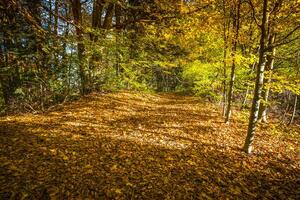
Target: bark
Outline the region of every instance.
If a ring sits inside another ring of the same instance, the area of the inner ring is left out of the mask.
[[[105,2],[102,0],[94,0],[93,4],[92,21],[92,27],[95,28],[100,28],[101,26],[101,22],[103,6]]]
[[[283,121],[285,121],[287,113],[288,113],[291,107],[290,105],[291,93],[290,91],[286,91],[287,93],[287,98],[285,94],[284,101],[285,102],[287,102],[285,107],[284,112],[281,119]]]
[[[241,109],[242,110],[246,107],[247,103],[248,96],[249,94],[250,88],[249,84],[247,84],[247,88],[245,94],[242,104]],[[252,65],[251,70],[249,74],[250,75],[254,72],[256,64],[258,63],[254,62]]]
[[[58,21],[59,9],[58,0],[55,0],[55,8],[54,23],[54,32],[57,36],[58,32]]]
[[[223,11],[224,15],[223,33],[224,44],[223,59],[223,83],[222,81],[223,86],[223,90],[222,107],[222,116],[225,117],[226,111],[227,94],[226,92],[227,82],[226,84],[227,74],[227,66],[226,61],[227,57],[228,39],[227,31],[225,30],[230,26],[229,22],[227,25],[226,14],[226,0],[223,0]],[[228,32],[229,34],[229,29]]]
[[[120,37],[119,39],[121,32],[121,6],[118,4],[116,4],[115,7],[115,11],[116,27],[116,48],[115,53],[116,61],[115,68],[116,72],[116,76],[119,76],[121,72],[120,62],[120,58],[119,53],[120,53],[118,48],[119,44],[119,41]]]
[[[110,29],[112,26],[112,19],[114,12],[114,5],[113,3],[109,3],[108,7],[106,11],[106,13],[103,24],[102,28],[106,29]]]
[[[120,30],[122,25],[121,24],[121,17],[122,9],[120,4],[116,4],[115,6],[115,10],[116,24],[116,29],[119,30]]]
[[[66,88],[65,91],[65,96],[68,96],[70,92],[70,64],[68,63],[67,48],[67,41],[65,40],[63,40],[63,45],[62,43],[63,48],[62,59],[63,62],[62,63],[64,70],[65,76],[66,74],[65,81]],[[68,38],[69,32],[69,24],[67,21],[66,24],[64,35],[67,39]],[[69,14],[69,10],[67,5],[64,5],[65,18],[68,18]]]
[[[294,102],[292,115],[290,120],[288,124],[289,125],[293,123],[296,113],[298,100],[298,96],[296,93],[295,96]],[[300,71],[300,68],[299,67],[296,75],[297,77]],[[299,53],[298,56],[299,58]]]
[[[83,39],[82,22],[81,4],[80,0],[73,0],[71,1],[72,5],[72,10],[76,32],[78,41],[77,44],[77,50],[79,66],[79,75],[81,82],[81,86],[80,91],[81,95],[83,95],[87,94],[87,85],[86,87],[87,82],[85,73],[84,60],[84,55],[85,47],[83,43]]]
[[[9,99],[10,95],[9,80],[9,78],[11,77],[0,74],[1,91],[5,106],[7,106],[9,103]],[[1,40],[0,57],[1,55],[0,61],[1,65],[0,66],[4,68],[7,68],[9,60],[9,58],[7,50],[8,46],[7,41],[8,40],[6,35],[7,34],[3,33],[2,42]]]
[[[92,27],[94,30],[100,28],[101,28],[102,13],[104,4],[105,3],[104,0],[94,0],[93,4],[92,21]],[[97,41],[98,37],[93,33],[90,34],[90,39],[93,41]]]
[[[258,120],[262,122],[267,122],[267,117],[268,101],[270,90],[269,86],[268,88],[264,88],[262,91],[262,96],[263,102],[260,103],[260,106]],[[276,51],[275,47],[271,48],[271,54],[267,56],[266,70],[269,72],[269,78],[264,81],[267,84],[271,83],[272,77],[272,73],[274,66],[274,59]],[[269,39],[269,45],[273,45],[275,39],[275,35],[271,35]]]
[[[48,7],[49,5],[49,11],[48,13],[49,17],[48,26],[48,30],[51,34],[52,28],[52,0],[49,0]]]
[[[293,123],[294,122],[295,114],[296,116],[297,104],[298,97],[296,94],[295,97],[294,102],[292,115],[290,120],[288,124],[289,125]]]
[[[237,8],[237,10],[234,15],[233,28],[235,32],[234,41],[233,40],[232,58],[233,59],[232,62],[231,73],[229,87],[228,97],[227,106],[226,110],[225,123],[229,123],[229,122],[231,115],[231,109],[233,94],[233,90],[236,74],[235,76],[236,60],[235,58],[236,54],[238,41],[239,33],[240,15],[240,11],[241,1],[239,0],[238,3],[236,10]]]
[[[262,21],[260,26],[261,30],[260,44],[259,61],[257,69],[256,83],[255,84],[254,95],[250,114],[248,127],[247,134],[244,146],[244,151],[249,154],[252,152],[252,147],[258,119],[258,116],[260,101],[262,89],[264,78],[264,73],[266,62],[265,41],[268,21],[267,8],[268,4],[268,0],[264,0],[263,3],[263,14]]]

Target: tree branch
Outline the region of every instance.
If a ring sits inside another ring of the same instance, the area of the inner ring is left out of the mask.
[[[257,26],[261,28],[261,26],[258,22],[257,18],[256,17],[256,13],[255,8],[251,0],[247,1],[247,2],[250,6],[252,10],[252,16]]]

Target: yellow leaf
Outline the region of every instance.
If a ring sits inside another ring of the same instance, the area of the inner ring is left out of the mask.
[[[115,189],[115,192],[118,194],[122,194],[122,193],[121,189]]]
[[[193,161],[189,160],[187,162],[191,165],[195,165],[197,164]]]
[[[111,169],[112,170],[116,170],[117,168],[117,164],[116,164],[112,166]]]
[[[128,182],[127,181],[126,185],[132,187],[134,185],[132,183]]]

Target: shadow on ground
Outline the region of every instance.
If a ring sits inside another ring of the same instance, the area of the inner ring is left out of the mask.
[[[274,199],[298,199],[300,194],[297,189],[300,188],[299,164],[292,155],[279,154],[279,147],[284,148],[283,144],[273,145],[267,151],[263,143],[258,143],[258,150],[256,154],[247,157],[240,149],[243,142],[245,125],[241,122],[229,126],[222,124],[216,107],[202,102],[197,98],[168,95],[154,95],[123,92],[103,95],[94,94],[44,115],[9,116],[0,119],[0,141],[1,149],[0,182],[1,186],[0,199],[184,199],[255,199],[259,198]]]

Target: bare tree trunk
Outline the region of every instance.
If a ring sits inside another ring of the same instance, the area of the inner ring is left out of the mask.
[[[85,47],[83,43],[83,39],[82,22],[81,4],[80,0],[73,0],[71,1],[72,5],[72,9],[75,27],[78,40],[77,45],[77,51],[79,63],[79,74],[81,81],[81,87],[80,91],[81,95],[85,95],[87,92],[87,88],[86,86],[87,82],[85,73],[84,60],[84,55]]]
[[[286,116],[290,109],[290,102],[289,104],[291,96],[291,92],[290,91],[286,91],[287,93],[287,98],[285,94],[284,99],[284,101],[287,102],[285,107],[284,112],[282,116],[281,121],[284,122],[286,118]]]
[[[48,16],[49,14],[48,21],[48,27],[47,27],[49,32],[51,33],[52,29],[52,0],[49,0],[48,4],[49,8]]]
[[[7,49],[9,48],[8,36],[6,36],[5,32],[4,32],[1,38],[0,59],[1,68],[5,68],[8,66],[9,62],[9,58]],[[10,77],[8,76],[1,76],[0,80],[1,84],[1,89],[2,97],[4,101],[5,106],[8,106],[9,102],[10,93],[9,81]]]
[[[65,93],[65,97],[69,95],[70,93],[70,64],[68,63],[67,48],[67,41],[65,40],[63,40],[63,45],[62,43],[63,48],[62,59],[62,65],[64,69],[65,76],[65,80],[64,81],[66,86]],[[70,13],[68,6],[69,5],[64,5],[63,7],[65,14],[64,18],[68,18],[68,17]],[[67,22],[66,21],[66,25],[64,33],[64,37],[67,38],[68,38],[69,32],[69,23]]]
[[[246,107],[247,103],[248,95],[249,95],[250,87],[248,83],[247,82],[247,87],[244,98],[242,103],[241,110],[242,110]],[[249,74],[250,75],[254,72],[256,64],[258,63],[254,62],[252,65],[251,70]]]
[[[295,96],[294,102],[292,115],[290,120],[288,124],[289,125],[293,123],[294,119],[296,114],[297,106],[298,95],[296,93]],[[296,75],[297,77],[300,71],[300,68],[299,67]],[[299,53],[298,56],[299,58]],[[298,65],[298,62],[297,63]]]
[[[226,111],[227,94],[226,91],[226,79],[227,77],[226,66],[227,68],[226,64],[226,60],[225,62],[227,51],[228,50],[224,49],[224,57],[223,72],[223,93],[222,108],[222,116],[225,117]]]
[[[230,23],[227,24],[226,9],[226,0],[223,0],[223,12],[224,16],[223,29],[224,49],[223,54],[223,80],[222,82],[223,86],[223,90],[222,107],[222,116],[225,117],[226,113],[227,92],[226,89],[227,85],[226,81],[227,77],[227,64],[226,62],[227,56],[228,42],[227,27],[229,28],[230,27]],[[229,29],[228,32],[229,34]]]
[[[247,134],[244,146],[244,151],[249,154],[252,152],[252,146],[256,129],[256,124],[257,126],[259,108],[262,89],[264,78],[264,71],[266,63],[265,41],[266,37],[266,33],[268,22],[267,8],[268,6],[268,0],[264,0],[263,3],[263,13],[262,22],[260,27],[261,29],[260,46],[259,61],[257,69],[257,73],[255,87],[253,100],[250,115]]]
[[[297,94],[295,94],[295,98],[294,102],[293,111],[291,118],[288,124],[289,125],[293,123],[296,113],[297,107],[297,102],[298,98]]]
[[[122,10],[121,5],[117,4],[115,6],[115,11],[116,27],[116,47],[115,52],[116,62],[115,64],[116,76],[120,76],[119,75],[121,72],[120,62],[120,58],[119,53],[120,53],[119,48],[119,41],[121,33],[121,12]]]
[[[103,24],[103,28],[106,29],[110,29],[112,25],[112,19],[114,12],[114,7],[115,7],[113,3],[109,3],[108,8],[107,7],[106,13]]]
[[[267,122],[267,117],[268,99],[270,91],[270,90],[269,86],[268,88],[264,88],[262,91],[262,96],[263,102],[260,103],[260,107],[259,112],[258,121],[263,122]],[[274,59],[276,51],[275,47],[271,48],[271,55],[267,55],[267,58],[266,69],[270,74],[269,73],[269,78],[264,81],[266,84],[271,83],[272,77],[272,73],[274,65]],[[270,45],[272,46],[274,42],[275,38],[275,35],[271,35],[269,39],[269,47]]]
[[[237,46],[238,42],[239,32],[240,14],[240,11],[241,1],[239,0],[238,3],[237,7],[234,15],[233,28],[235,32],[235,35],[233,43],[232,57],[233,59],[232,63],[230,80],[227,105],[225,120],[225,123],[229,123],[229,122],[231,115],[231,109],[233,94],[233,90],[236,74],[235,76],[236,61],[235,57],[236,57]]]
[[[55,0],[55,5],[54,12],[55,10],[54,21],[54,32],[57,36],[58,32],[58,21],[59,11],[59,7],[58,0]]]
[[[94,29],[101,28],[101,23],[103,7],[105,2],[103,1],[105,0],[94,0],[93,3],[92,20],[92,28]],[[90,34],[90,39],[93,41],[97,41],[98,37],[98,36],[93,33]]]

